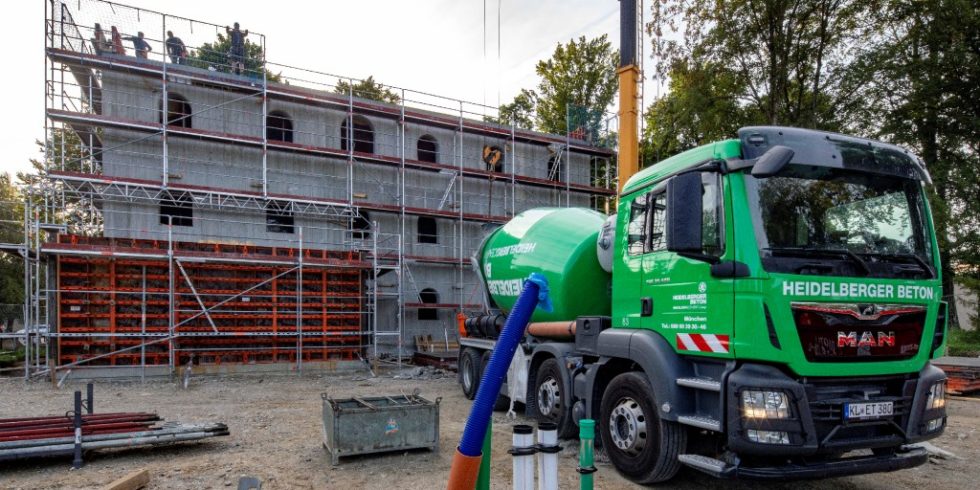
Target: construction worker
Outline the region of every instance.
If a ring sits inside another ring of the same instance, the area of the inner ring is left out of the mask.
[[[95,52],[98,56],[113,51],[113,46],[107,39],[99,23],[94,23],[94,36],[92,40],[92,44]]]
[[[172,31],[167,30],[167,38],[165,43],[168,54],[172,63],[177,64],[183,64],[187,54],[186,46],[180,38],[174,36]]]
[[[126,36],[122,39],[128,40],[133,42],[136,55],[137,58],[144,59],[148,59],[148,52],[153,50],[144,37],[144,33],[141,31],[135,36]]]
[[[229,53],[229,62],[235,74],[242,74],[245,69],[244,61],[245,59],[245,39],[248,35],[249,31],[240,29],[239,23],[235,22],[233,30],[226,26],[226,32],[229,36],[231,47]]]
[[[111,38],[112,50],[115,54],[122,55],[126,54],[125,48],[123,46],[122,41],[122,37],[119,32],[116,26],[111,26]]]

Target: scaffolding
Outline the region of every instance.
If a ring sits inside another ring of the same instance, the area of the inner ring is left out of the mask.
[[[610,174],[611,151],[590,139],[601,131],[572,128],[563,137],[490,121],[495,108],[397,87],[383,87],[387,103],[361,97],[355,79],[266,61],[266,37],[250,29],[243,69],[235,70],[218,39],[228,33],[224,26],[99,0],[45,1],[46,43],[45,91],[46,135],[44,170],[27,185],[24,243],[18,246],[25,264],[25,328],[20,337],[29,352],[24,377],[65,375],[74,369],[118,370],[129,375],[175,371],[180,365],[283,364],[301,372],[305,363],[333,364],[392,352],[398,359],[412,348],[405,343],[407,318],[436,317],[445,336],[455,335],[455,314],[485,308],[469,261],[485,231],[524,210],[542,206],[592,206],[602,209],[616,193]],[[126,44],[138,31],[152,50],[137,52]],[[168,50],[168,31],[178,32],[185,50]],[[422,235],[423,222],[444,232]],[[614,131],[615,119],[605,118],[602,131]]]

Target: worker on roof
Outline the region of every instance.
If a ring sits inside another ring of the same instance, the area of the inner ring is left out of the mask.
[[[229,53],[229,62],[234,73],[241,74],[244,72],[245,68],[244,62],[245,58],[245,38],[249,35],[249,30],[240,30],[239,23],[235,22],[233,29],[226,26],[226,32],[229,36],[231,45]]]
[[[94,36],[92,40],[92,44],[95,52],[98,56],[113,51],[113,46],[107,39],[105,33],[99,23],[94,23]]]
[[[111,26],[111,41],[113,49],[112,49],[115,54],[124,55],[126,54],[125,48],[123,46],[122,41],[122,37],[119,32],[116,26]]]
[[[122,39],[133,41],[135,53],[137,58],[144,59],[148,59],[148,52],[153,50],[144,37],[144,33],[141,31],[135,36],[126,36]]]
[[[184,42],[179,38],[174,36],[173,32],[168,30],[167,33],[167,38],[165,42],[166,49],[172,63],[177,64],[183,64],[187,56],[187,51]]]

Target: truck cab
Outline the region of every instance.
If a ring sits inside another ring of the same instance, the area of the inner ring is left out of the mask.
[[[525,387],[528,414],[570,427],[581,418],[596,419],[601,443],[618,471],[641,484],[665,481],[683,464],[719,477],[814,478],[903,469],[925,463],[925,451],[907,445],[939,436],[945,427],[945,374],[930,363],[945,347],[946,307],[942,298],[938,249],[924,188],[931,180],[919,158],[893,145],[831,133],[785,127],[746,127],[735,138],[698,147],[654,165],[635,175],[622,189],[618,211],[598,237],[599,254],[611,257],[609,310],[574,317],[574,340],[526,337],[521,362],[527,365],[507,380]],[[539,368],[550,358],[560,369],[548,364],[551,383],[544,387]],[[540,408],[542,397],[555,399],[561,410]]]

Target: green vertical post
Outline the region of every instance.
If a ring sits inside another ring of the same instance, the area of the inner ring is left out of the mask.
[[[477,480],[475,490],[490,490],[490,484],[491,458],[492,434],[492,418],[488,423],[487,430],[482,449],[482,457]]]
[[[594,482],[593,477],[593,473],[597,470],[594,466],[594,430],[595,422],[591,419],[582,419],[579,421],[580,433],[580,449],[579,454],[580,458],[578,471],[580,474],[580,486],[581,490],[592,490]]]

